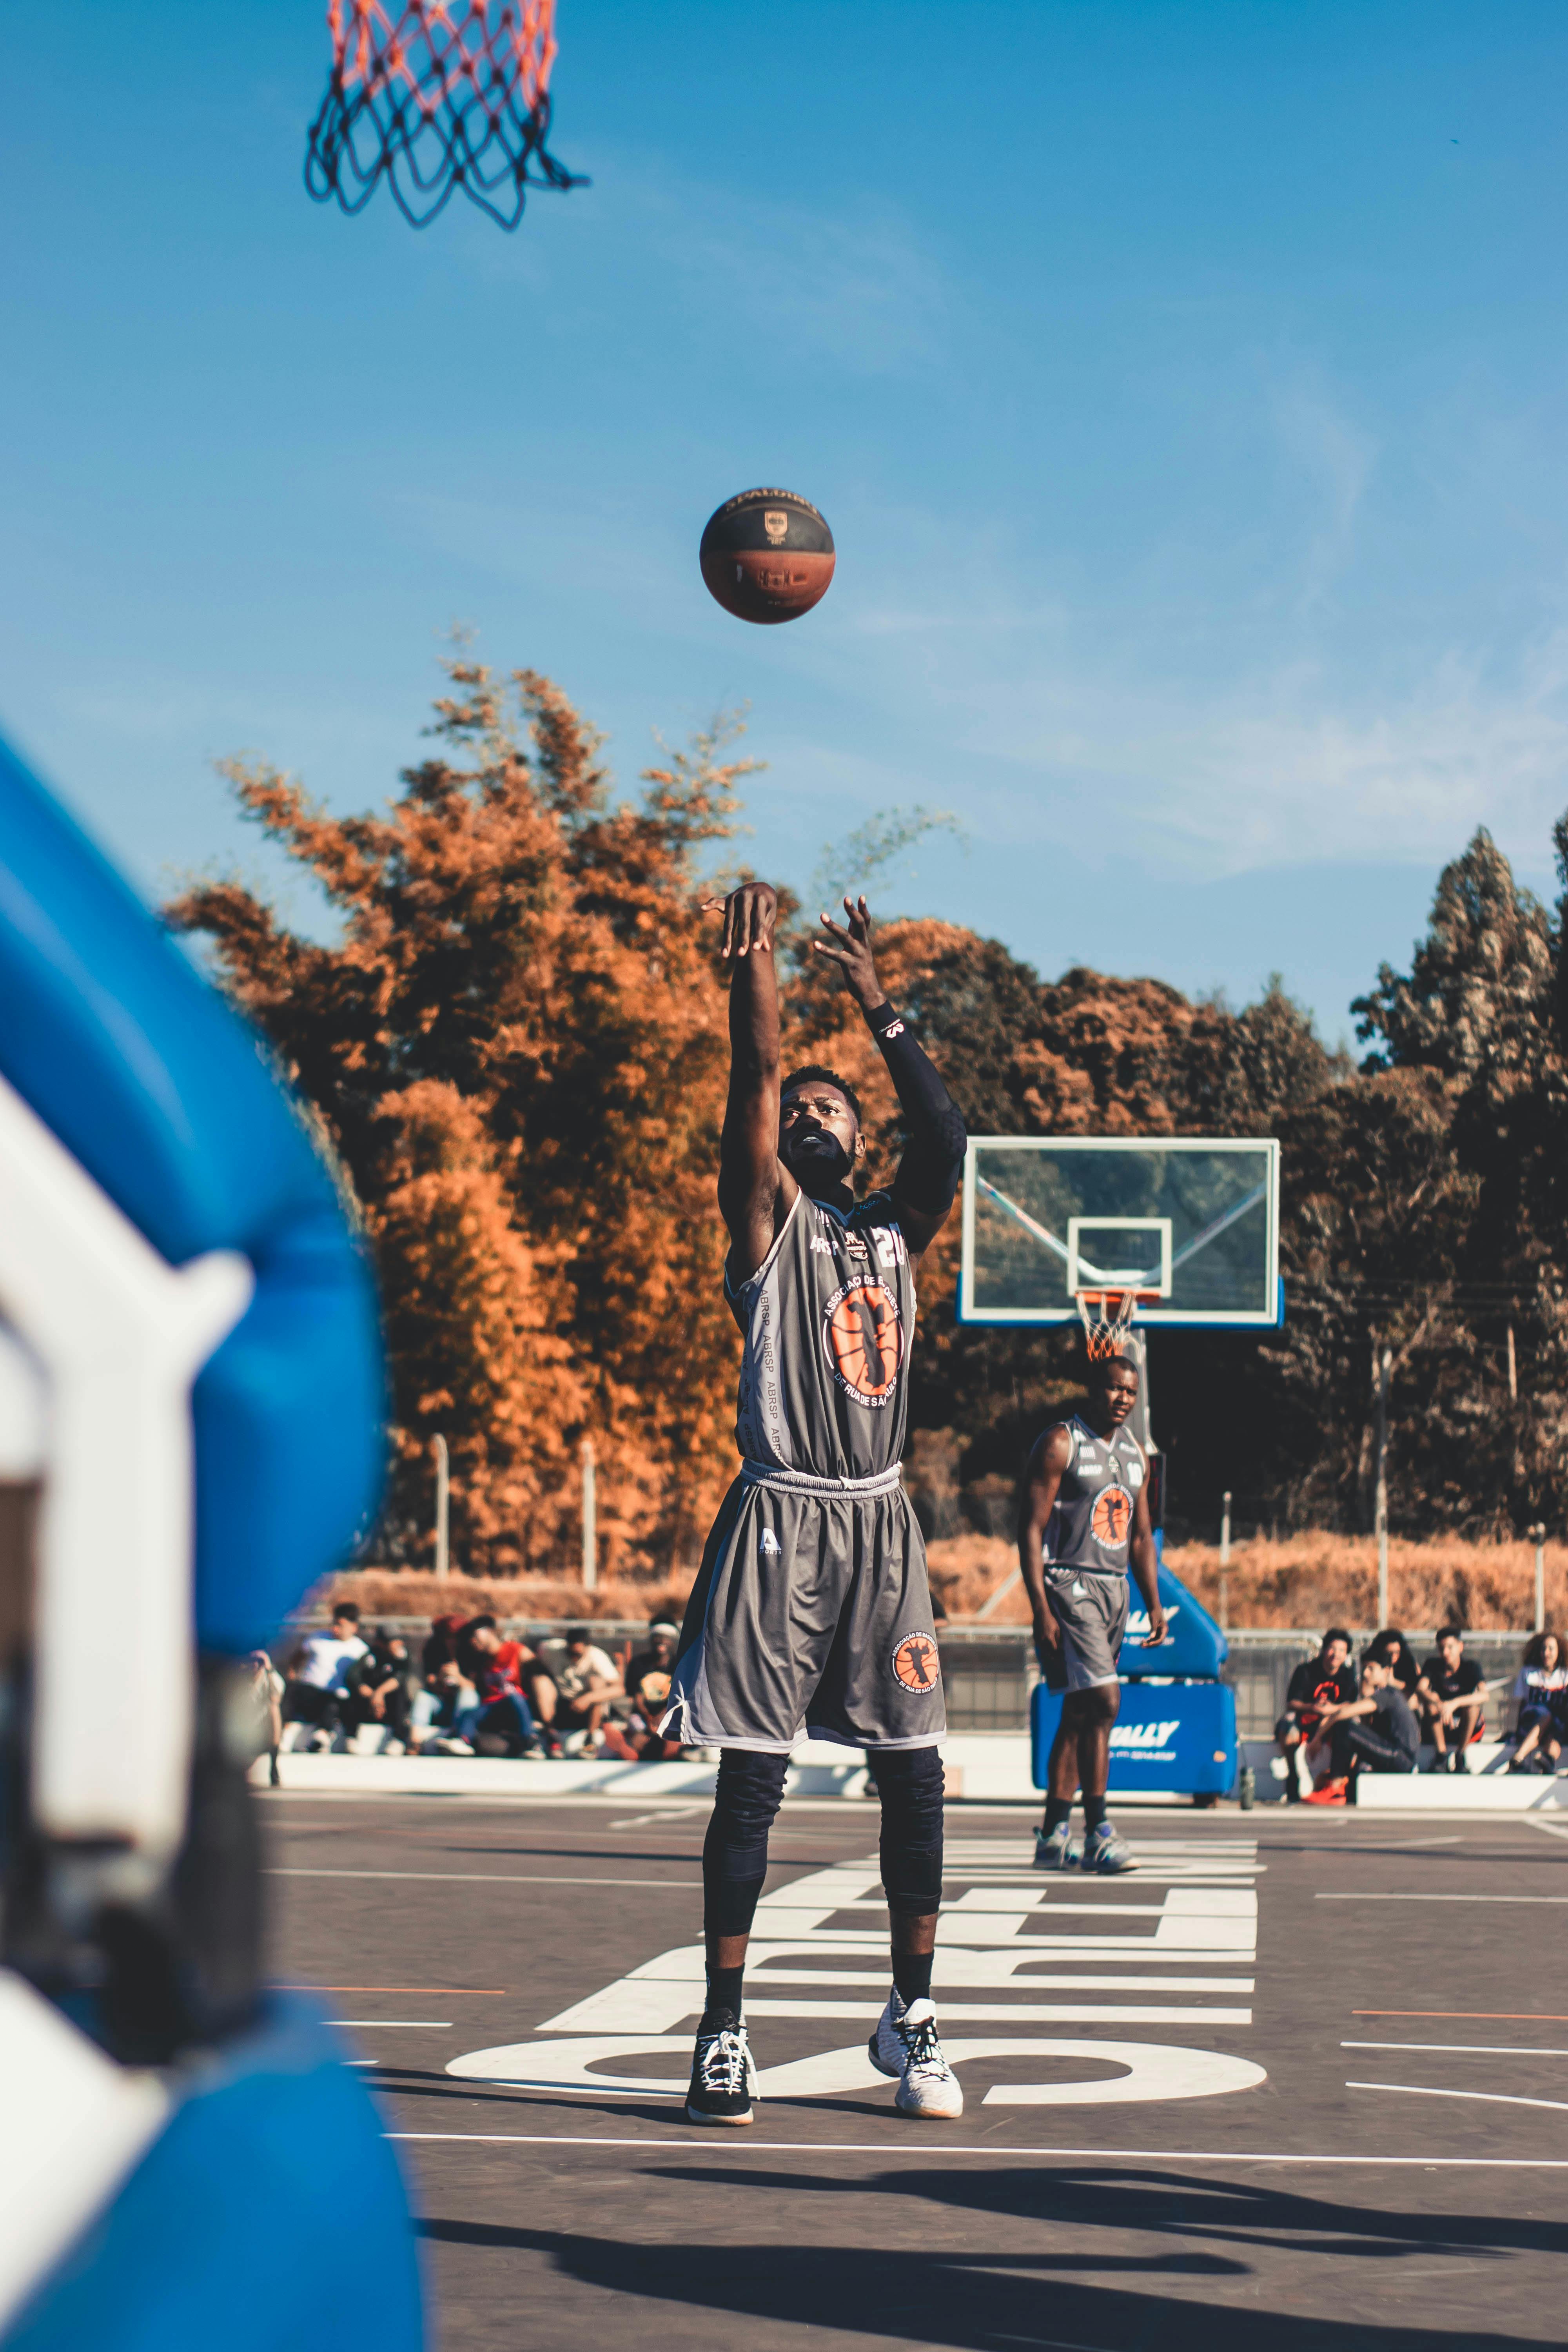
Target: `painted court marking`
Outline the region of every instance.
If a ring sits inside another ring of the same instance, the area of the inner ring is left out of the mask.
[[[895,2138],[865,2143],[758,2140],[732,2134],[723,2141],[723,2154],[732,2158],[755,2153],[824,2156],[913,2156],[928,2166],[933,2158],[982,2157],[994,2164],[999,2158],[1086,2161],[1214,2163],[1232,2168],[1265,2164],[1323,2167],[1380,2166],[1429,2169],[1468,2168],[1568,2170],[1568,2158],[1441,2157],[1426,2154],[1400,2155],[1306,2154],[1237,2150],[1183,2151],[1162,2148],[1103,2148],[1061,2146],[1019,2147],[994,2141],[981,2144],[950,2144],[927,2126],[902,2144]],[[583,2147],[587,2149],[670,2148],[692,2153],[699,2146],[713,2151],[711,2141],[699,2142],[690,2128],[679,2137],[543,2134],[540,2135],[394,2132],[384,2137],[403,2142]]]
[[[1203,2035],[1252,2025],[1252,2009],[1184,1997],[1201,1992],[1250,1996],[1257,1957],[1257,1842],[1163,1839],[1140,1844],[1141,1879],[1130,1891],[1080,1876],[1068,1883],[1021,1864],[1014,1840],[968,1838],[950,1847],[947,1876],[964,1891],[942,1910],[934,1969],[946,2053],[952,2064],[1036,2057],[1112,2070],[1090,2078],[994,2084],[981,2100],[990,2105],[1080,2105],[1213,2096],[1258,2086],[1267,2075],[1253,2060],[1168,2038],[1117,2041],[1040,2036],[1034,2026],[1185,2027]],[[866,2054],[865,2031],[879,2015],[887,1985],[885,1901],[875,1853],[840,1860],[795,1879],[759,1903],[748,1968],[748,2017],[820,2024],[828,2047],[762,2071],[763,2096],[803,2099],[887,2085]],[[704,1947],[695,1941],[663,1952],[539,2023],[532,2040],[468,2052],[448,2061],[447,2074],[533,2091],[629,2097],[679,2095],[687,2087],[691,2032],[705,2002]],[[1150,1962],[1205,1972],[1135,1977],[1110,1971]],[[624,2071],[626,2059],[665,2057],[668,2071],[654,2077]],[[1044,1990],[1079,1997],[1046,2002],[1031,1998]],[[1153,2002],[1113,1997],[1142,1990],[1163,1996]],[[844,2025],[859,2028],[852,2044],[841,2044]],[[859,1912],[885,1915],[848,1926]]]
[[[1568,2112],[1568,2102],[1468,2090],[1383,2084],[1347,2082],[1346,2088],[1521,2105]]]
[[[1438,2043],[1361,2041],[1342,2041],[1341,2047],[1376,2050],[1402,2050],[1422,2052],[1445,2052],[1464,2054],[1492,2054],[1539,2057],[1568,2057],[1568,2049],[1542,2047],[1531,2045],[1470,2045]]]

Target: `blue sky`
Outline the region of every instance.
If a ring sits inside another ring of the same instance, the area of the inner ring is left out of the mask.
[[[777,7],[560,0],[555,150],[594,186],[535,200],[514,237],[460,203],[417,236],[381,196],[355,221],[306,199],[300,165],[327,57],[319,0],[0,0],[0,80],[11,94],[0,153],[0,721],[153,894],[192,867],[276,871],[232,814],[209,763],[230,751],[265,752],[340,810],[381,800],[418,745],[446,630],[468,623],[488,658],[550,671],[606,731],[621,779],[719,708],[750,705],[754,860],[796,883],[875,811],[918,803],[956,811],[970,842],[932,841],[889,882],[892,900],[978,925],[1051,974],[1076,960],[1247,998],[1276,966],[1334,1038],[1381,956],[1405,961],[1441,863],[1485,822],[1534,887],[1551,890],[1550,824],[1568,802],[1568,394],[1563,119],[1568,13],[1548,3],[1054,0]],[[825,604],[788,629],[749,629],[709,602],[695,566],[701,522],[722,497],[758,482],[795,488],[830,517],[840,570]]]

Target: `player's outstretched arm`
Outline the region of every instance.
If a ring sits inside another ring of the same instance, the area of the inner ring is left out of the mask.
[[[963,1117],[931,1063],[886,996],[876,973],[870,944],[871,918],[863,894],[858,900],[843,899],[848,926],[840,927],[826,912],[820,917],[826,935],[814,940],[815,950],[837,963],[881,1052],[899,1098],[910,1138],[890,1193],[907,1244],[917,1258],[928,1248],[951,1212],[963,1166],[967,1139]]]
[[[745,1281],[761,1267],[773,1245],[780,1218],[792,1207],[798,1187],[778,1160],[780,1102],[780,1032],[773,935],[777,908],[776,892],[765,883],[749,883],[730,893],[726,899],[705,901],[704,911],[723,908],[724,925],[721,954],[734,964],[729,1000],[731,1072],[721,1147],[718,1200],[731,1243],[731,1269],[734,1281]]]
[[[1150,1629],[1142,1645],[1156,1646],[1166,1638],[1166,1620],[1158,1588],[1158,1565],[1149,1503],[1147,1477],[1139,1488],[1134,1505],[1133,1528],[1130,1556],[1135,1580],[1147,1609]]]
[[[1044,1580],[1044,1537],[1071,1453],[1071,1439],[1067,1427],[1058,1424],[1037,1439],[1027,1460],[1020,1498],[1017,1539],[1021,1574],[1029,1602],[1037,1643],[1052,1652],[1059,1645],[1059,1626],[1049,1605]]]

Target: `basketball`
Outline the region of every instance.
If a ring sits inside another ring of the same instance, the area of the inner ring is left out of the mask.
[[[731,614],[755,624],[777,624],[795,619],[814,607],[825,594],[833,578],[836,559],[833,535],[822,514],[805,499],[778,488],[755,488],[731,498],[711,515],[703,531],[699,557],[704,583],[714,598]]]

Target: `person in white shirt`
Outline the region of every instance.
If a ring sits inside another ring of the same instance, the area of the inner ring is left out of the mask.
[[[579,1730],[585,1732],[585,1748],[594,1747],[612,1699],[624,1692],[620,1671],[606,1653],[592,1642],[587,1627],[576,1626],[569,1630],[563,1643],[546,1643],[542,1648],[559,1698],[553,1728],[562,1735]]]
[[[1541,1632],[1528,1643],[1512,1687],[1517,1706],[1516,1742],[1509,1770],[1554,1773],[1562,1752],[1565,1716],[1568,1712],[1568,1673],[1558,1635],[1551,1632]]]
[[[352,1694],[356,1670],[370,1654],[368,1645],[359,1637],[359,1610],[352,1602],[335,1608],[329,1630],[307,1634],[299,1645],[282,1705],[283,1720],[305,1722],[313,1727],[312,1748],[330,1748],[342,1721],[341,1707]]]

